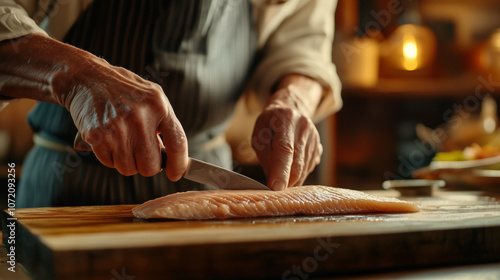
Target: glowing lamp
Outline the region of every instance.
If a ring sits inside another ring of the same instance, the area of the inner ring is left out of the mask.
[[[403,54],[403,68],[406,70],[410,71],[414,70],[418,68],[418,49],[416,41],[414,36],[410,34],[403,36],[403,44],[402,48]]]
[[[436,48],[436,38],[432,31],[428,27],[407,24],[399,27],[394,31],[388,39],[384,41],[382,49],[383,51],[382,55],[385,57],[387,62],[394,68],[410,71],[416,70],[430,65],[435,58]]]

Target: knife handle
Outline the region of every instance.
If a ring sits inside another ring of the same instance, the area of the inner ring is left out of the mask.
[[[162,147],[161,150],[161,168],[162,170],[166,168],[167,158],[167,154],[165,148]]]
[[[77,132],[74,142],[74,146],[73,146],[75,150],[88,151],[92,151],[92,146],[83,140],[82,136],[81,136],[80,132]]]

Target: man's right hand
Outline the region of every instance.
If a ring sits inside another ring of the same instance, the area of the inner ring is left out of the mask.
[[[161,87],[123,68],[113,66],[92,54],[42,35],[33,35],[18,38],[19,42],[0,42],[0,79],[6,83],[0,89],[0,95],[18,98],[31,98],[42,101],[56,103],[66,107],[69,111],[77,128],[86,142],[90,144],[97,158],[106,166],[115,168],[124,175],[131,175],[139,173],[145,176],[152,176],[160,171],[160,148],[163,144],[167,152],[166,174],[173,181],[180,179],[187,167],[187,141],[185,133]],[[160,141],[158,134],[163,135]]]

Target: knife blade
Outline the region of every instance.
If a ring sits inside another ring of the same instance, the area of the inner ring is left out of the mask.
[[[204,161],[189,157],[188,167],[183,176],[183,178],[199,183],[220,189],[237,190],[245,189],[262,190],[270,190],[268,187],[259,182],[241,174]],[[161,149],[162,158],[161,167],[164,169],[166,165],[167,154],[164,148]]]
[[[259,182],[241,174],[228,169],[196,159],[189,157],[188,167],[183,176],[183,178],[219,189],[240,190],[246,189],[261,190],[271,190],[266,186]],[[92,147],[82,139],[80,132],[78,132],[75,138],[74,145],[74,149],[81,150],[91,151]],[[161,168],[165,170],[167,159],[167,154],[165,148],[161,148]]]

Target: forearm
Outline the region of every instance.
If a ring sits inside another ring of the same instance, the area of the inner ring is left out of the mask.
[[[71,91],[77,69],[82,67],[85,60],[80,57],[87,56],[86,52],[43,35],[31,34],[12,40],[0,42],[0,95],[4,97],[17,98],[28,98],[36,100],[64,105],[65,96]]]
[[[47,37],[36,35],[29,35],[18,39],[23,41],[0,42],[0,95],[17,98],[29,98],[58,104],[67,108],[77,129],[81,133],[83,140],[90,144],[95,155],[106,166],[115,168],[121,173],[127,176],[140,172],[143,176],[151,176],[159,172],[161,159],[158,133],[163,136],[163,143],[168,155],[166,170],[168,178],[178,180],[186,170],[188,161],[187,154],[187,141],[183,129],[160,85],[145,80],[124,68],[112,66],[103,59],[82,50]]]
[[[275,101],[277,99],[297,110],[304,115],[310,118],[312,118],[322,99],[323,89],[320,83],[306,76],[299,74],[288,74],[280,80],[280,81],[277,85],[275,93],[282,93],[277,96],[270,99]]]
[[[319,107],[311,106],[315,112],[311,119],[315,122],[319,121],[341,108],[342,102],[340,97],[341,85],[334,66],[331,60],[331,48],[333,39],[335,0],[299,0],[286,2],[290,3],[297,2],[289,15],[283,21],[274,21],[275,17],[270,17],[277,26],[270,24],[261,24],[260,40],[263,55],[256,68],[252,80],[253,90],[261,104],[265,104],[269,99],[269,94],[275,92],[273,86],[288,73],[301,74],[321,84],[322,94],[314,98],[307,94],[307,98],[311,101],[316,98]],[[288,9],[291,5],[269,5],[273,10]],[[266,23],[266,10],[256,14],[262,16],[258,18]],[[273,27],[270,32],[265,32],[267,27]],[[277,16],[283,12],[275,12]],[[312,117],[309,113],[305,115]]]

